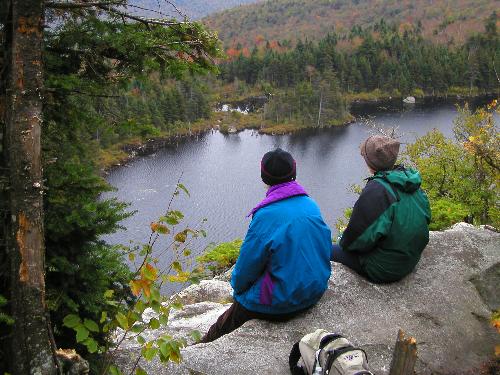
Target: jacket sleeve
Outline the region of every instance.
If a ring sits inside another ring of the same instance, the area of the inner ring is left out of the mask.
[[[235,293],[240,294],[249,289],[259,278],[264,272],[269,256],[269,252],[266,246],[266,242],[264,238],[264,234],[260,228],[260,221],[254,217],[241,247],[239,256],[232,274],[231,280],[231,284]]]
[[[382,238],[388,234],[393,220],[393,210],[391,206],[397,199],[393,194],[389,193],[387,189],[380,183],[375,180],[370,180],[362,192],[359,198],[354,205],[352,215],[339,243],[343,250],[357,252],[368,252],[374,249]]]

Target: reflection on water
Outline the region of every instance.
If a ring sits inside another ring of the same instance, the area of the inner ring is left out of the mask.
[[[337,218],[342,215],[344,208],[352,206],[357,197],[348,190],[352,184],[361,184],[368,173],[358,149],[359,145],[369,134],[369,129],[358,121],[346,127],[312,130],[290,135],[278,136],[259,135],[252,131],[244,131],[237,134],[224,135],[218,132],[205,134],[196,140],[184,140],[176,146],[166,148],[150,156],[136,159],[126,167],[113,170],[108,177],[109,183],[118,189],[113,194],[123,201],[131,202],[131,209],[138,212],[122,224],[128,229],[106,237],[110,243],[127,243],[131,240],[142,242],[147,241],[149,233],[149,223],[164,213],[178,178],[182,173],[182,182],[190,191],[191,198],[181,194],[173,205],[185,214],[188,225],[194,225],[204,218],[208,218],[205,227],[209,237],[192,248],[197,254],[210,242],[228,241],[244,236],[250,220],[244,216],[265,196],[265,187],[261,181],[259,167],[260,159],[264,153],[276,147],[280,147],[292,153],[297,162],[297,179],[319,204],[326,222],[333,228]],[[376,114],[375,122],[388,126],[398,126],[404,142],[412,142],[417,135],[422,135],[436,127],[448,136],[452,136],[452,122],[457,110],[451,105],[441,105],[436,107],[426,108],[417,107],[401,112]]]

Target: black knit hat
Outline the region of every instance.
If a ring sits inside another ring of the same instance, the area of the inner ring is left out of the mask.
[[[296,164],[291,154],[279,148],[275,150],[268,152],[264,155],[261,161],[261,178],[264,183],[271,186],[274,185],[295,180],[296,176]]]

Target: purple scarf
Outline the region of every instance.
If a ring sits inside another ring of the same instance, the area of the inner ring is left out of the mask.
[[[270,187],[266,193],[266,197],[255,207],[251,211],[246,217],[252,216],[256,212],[261,208],[275,202],[291,197],[301,195],[308,195],[304,188],[299,184],[295,181],[291,181],[280,184],[275,185]]]

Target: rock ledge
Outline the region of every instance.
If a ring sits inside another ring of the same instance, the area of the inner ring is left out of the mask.
[[[460,223],[443,232],[431,232],[430,241],[415,272],[398,283],[383,285],[371,284],[340,264],[332,263],[333,272],[328,289],[318,304],[306,313],[286,323],[274,323],[252,320],[233,332],[212,343],[189,346],[182,351],[183,361],[180,365],[141,362],[141,366],[151,374],[232,374],[288,374],[288,355],[292,345],[304,335],[318,328],[341,333],[366,350],[371,368],[377,374],[388,374],[396,334],[400,328],[417,339],[418,349],[417,374],[477,374],[485,363],[492,358],[495,345],[500,345],[500,337],[489,323],[491,310],[500,306],[500,234],[486,229]],[[229,305],[231,290],[229,283],[219,280],[210,280],[189,287],[178,295],[185,303],[184,310],[172,313],[169,322],[169,333],[181,336],[194,329],[204,333]],[[130,341],[120,351],[120,364],[125,371],[137,356],[137,347]]]

